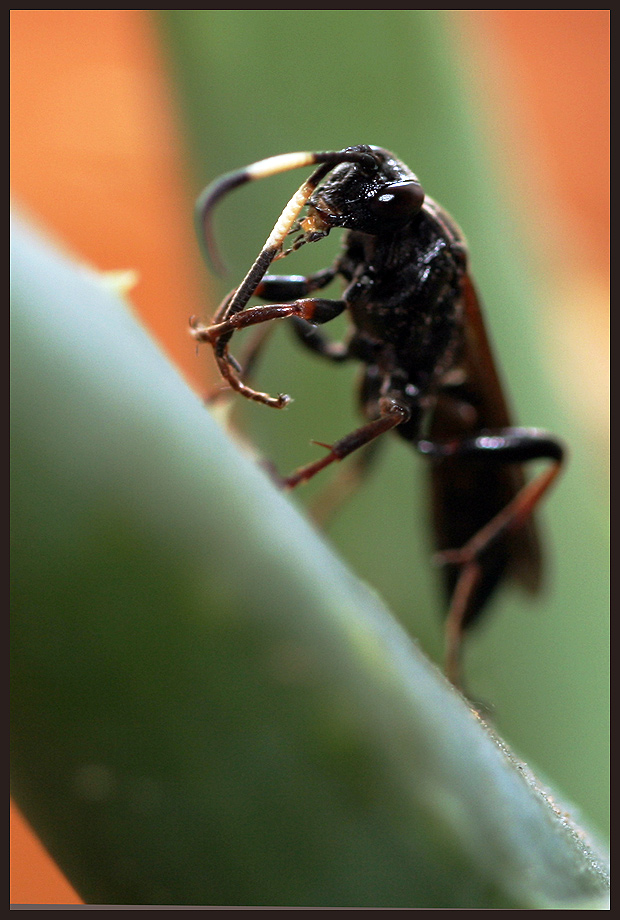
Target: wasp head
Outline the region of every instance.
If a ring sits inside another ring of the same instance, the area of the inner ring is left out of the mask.
[[[366,147],[372,156],[360,162],[346,162],[336,166],[308,201],[308,215],[303,225],[305,230],[326,233],[333,227],[342,227],[371,234],[384,233],[399,230],[411,221],[420,211],[424,202],[424,192],[418,178],[393,155],[380,148]]]

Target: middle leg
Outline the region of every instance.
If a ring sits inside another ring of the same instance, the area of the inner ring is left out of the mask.
[[[325,456],[298,469],[286,477],[276,477],[277,484],[286,489],[290,489],[309,480],[332,463],[338,462],[358,450],[366,447],[376,440],[379,436],[408,421],[411,414],[409,409],[395,397],[387,396],[381,399],[379,403],[379,417],[356,429],[332,444],[315,443],[326,448],[328,452]]]

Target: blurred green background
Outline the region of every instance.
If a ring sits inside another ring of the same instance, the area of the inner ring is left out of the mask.
[[[536,191],[545,179],[533,172],[523,192],[523,153],[509,110],[487,81],[496,62],[477,23],[455,11],[168,11],[158,12],[158,23],[167,49],[187,137],[196,191],[220,174],[265,156],[293,150],[334,149],[357,143],[373,143],[393,150],[418,174],[427,192],[450,211],[465,231],[495,353],[519,423],[551,429],[570,446],[567,470],[538,516],[548,552],[547,589],[535,602],[508,588],[502,592],[466,647],[466,666],[470,691],[491,706],[496,727],[523,757],[545,773],[604,833],[608,826],[608,527],[606,458],[572,405],[559,399],[555,376],[574,373],[572,365],[550,364],[544,338],[554,333],[555,316],[548,309],[558,275],[548,240],[555,232],[553,211],[536,209]],[[372,478],[343,510],[328,531],[341,556],[380,593],[430,656],[441,661],[441,598],[427,540],[424,462],[395,438],[385,448]],[[310,438],[329,442],[358,424],[354,367],[329,367],[298,350],[285,329],[277,329],[261,364],[259,384],[271,392],[291,392],[296,402],[281,414],[255,405],[239,406],[234,419],[255,445],[284,472],[318,455]],[[231,275],[215,281],[217,295],[223,295],[246,271],[301,176],[286,175],[246,187],[226,200],[215,215],[218,238]],[[281,263],[280,270],[295,273],[329,265],[339,242],[331,239]],[[316,482],[297,492],[300,503],[321,486]]]

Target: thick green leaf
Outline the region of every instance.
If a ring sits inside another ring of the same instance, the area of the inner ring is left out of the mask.
[[[568,908],[605,906],[605,859],[424,657],[371,591],[355,579],[293,507],[225,435],[122,303],[109,281],[59,255],[18,222],[13,239],[12,304],[13,405],[12,772],[16,801],[87,902],[236,905]]]

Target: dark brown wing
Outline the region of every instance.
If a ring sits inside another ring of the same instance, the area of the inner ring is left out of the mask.
[[[428,435],[432,441],[447,441],[475,436],[482,430],[506,428],[513,424],[493,358],[476,292],[470,278],[466,275],[463,283],[465,340],[459,369],[462,381],[441,390]],[[432,510],[437,550],[460,548],[513,499],[524,483],[521,465],[500,463],[485,455],[480,458],[451,457],[432,463]],[[480,612],[500,581],[509,575],[530,591],[537,591],[541,578],[541,558],[539,544],[533,524],[530,520],[524,527],[501,540],[482,558],[483,576],[466,615],[466,622],[471,622]],[[452,566],[446,566],[447,591],[452,595],[458,574]]]

